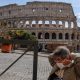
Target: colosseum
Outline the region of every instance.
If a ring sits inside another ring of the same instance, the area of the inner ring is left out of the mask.
[[[11,4],[0,7],[0,35],[3,35],[1,34],[8,30],[15,30],[19,29],[28,31],[38,39],[38,41],[42,48],[42,50],[47,50],[51,51],[55,49],[56,47],[60,45],[64,45],[68,47],[71,51],[80,52],[80,29],[77,25],[76,19],[77,21],[77,19],[74,13],[72,5],[70,3],[60,2],[46,2],[35,1],[31,2],[27,2],[26,5]]]

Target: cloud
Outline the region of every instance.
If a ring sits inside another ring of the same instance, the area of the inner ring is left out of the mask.
[[[77,23],[78,27],[80,27],[80,23],[78,21]]]
[[[64,1],[66,0],[28,0],[31,1],[40,1],[47,2],[45,1],[56,2],[68,2],[69,3],[73,1],[68,0]]]
[[[76,13],[76,17],[79,18],[80,18],[80,12],[78,13]]]

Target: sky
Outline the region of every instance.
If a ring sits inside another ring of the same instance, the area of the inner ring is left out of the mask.
[[[80,0],[0,0],[0,6],[4,6],[5,5],[17,3],[19,5],[24,5],[28,2],[37,1],[44,1],[57,2],[62,2],[71,3],[72,6],[75,14],[79,20],[78,19],[78,23],[80,23]]]

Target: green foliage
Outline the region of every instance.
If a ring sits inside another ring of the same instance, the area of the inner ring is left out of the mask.
[[[13,40],[14,39],[27,40],[32,40],[32,41],[36,40],[36,37],[29,33],[29,32],[22,30],[16,30],[14,31],[8,31],[8,33],[7,34],[11,36]]]

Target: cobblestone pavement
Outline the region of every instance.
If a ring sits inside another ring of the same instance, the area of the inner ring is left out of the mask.
[[[33,66],[33,55],[25,55],[15,64],[4,74],[0,77],[0,80],[32,80]],[[38,73],[37,80],[47,80],[48,77],[51,70],[51,67],[48,61],[47,57],[48,56],[44,57],[46,55],[41,55],[43,56],[39,56],[38,59]],[[0,73],[12,63],[16,58],[20,56],[20,54],[10,53],[6,53],[6,54],[4,53],[0,53]],[[29,51],[28,54],[30,54]],[[33,54],[32,52],[31,54]]]

